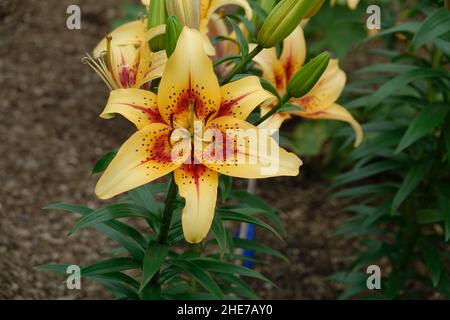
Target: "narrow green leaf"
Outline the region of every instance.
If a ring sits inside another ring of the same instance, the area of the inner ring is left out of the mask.
[[[156,216],[143,207],[128,203],[121,203],[117,204],[114,204],[95,210],[89,214],[81,218],[77,223],[72,229],[70,233],[74,232],[87,227],[92,227],[100,223],[106,222],[111,220],[118,219],[126,217],[142,217],[153,221],[158,220]]]
[[[255,217],[236,212],[226,211],[220,210],[219,208],[218,212],[220,213],[222,221],[223,220],[236,221],[249,223],[260,227],[269,231],[275,235],[280,239],[283,240],[283,239],[279,233],[272,227],[266,223]]]
[[[432,78],[442,78],[443,74],[436,70],[429,68],[417,68],[405,73],[399,75],[390,80],[381,86],[370,98],[368,102],[368,107],[374,107],[380,103],[385,99],[390,96],[400,91],[400,89],[413,82],[420,80]]]
[[[129,191],[128,190],[128,194],[134,203],[143,207],[155,214],[156,214],[160,211],[161,207],[161,205],[156,201],[148,184],[147,184]]]
[[[400,188],[395,196],[392,204],[391,213],[394,213],[400,206],[408,197],[418,186],[428,172],[431,166],[431,160],[424,160],[419,162],[412,165],[410,169],[406,175]]]
[[[190,261],[186,260],[171,259],[167,262],[178,267],[183,271],[187,272],[189,274],[205,289],[212,294],[217,298],[221,299],[225,296],[222,291],[215,281],[212,279],[208,273],[196,264]]]
[[[220,217],[220,215],[216,214],[214,218],[212,226],[212,230],[216,239],[217,243],[219,247],[220,253],[222,259],[227,249],[227,233]]]
[[[396,153],[399,153],[421,138],[430,133],[439,125],[442,123],[449,109],[447,105],[442,104],[435,106],[427,106],[411,123],[396,150]]]
[[[102,172],[107,168],[117,154],[118,150],[117,151],[116,149],[109,152],[100,159],[94,166],[93,171],[92,169],[92,174],[94,174]]]
[[[270,255],[277,257],[287,262],[289,262],[288,258],[276,250],[259,243],[259,242],[248,240],[240,238],[234,238],[233,240],[236,247],[246,249],[248,249],[261,252]]]
[[[337,177],[332,185],[334,187],[348,183],[366,178],[388,171],[394,170],[400,168],[402,165],[394,161],[382,161],[370,164],[363,167],[357,168],[349,172],[342,174]]]
[[[214,273],[224,273],[237,275],[242,276],[252,277],[270,284],[273,285],[273,283],[268,279],[254,270],[238,265],[216,260],[209,258],[194,258],[189,260],[201,268],[209,272]]]
[[[425,238],[421,238],[419,242],[422,249],[423,258],[425,263],[427,267],[430,271],[432,275],[432,283],[435,288],[439,283],[442,271],[442,265],[440,257],[440,253],[438,249],[434,247],[434,246],[429,240]]]
[[[96,263],[90,265],[82,268],[81,272],[83,276],[86,276],[94,274],[99,274],[117,272],[127,270],[136,269],[140,269],[141,265],[134,260],[129,258],[120,257],[118,258],[113,258],[109,259]]]
[[[450,11],[445,8],[441,8],[429,16],[423,23],[420,28],[415,35],[412,42],[413,46],[417,48],[427,43],[433,42],[437,38],[449,32],[450,32]]]
[[[170,247],[164,244],[160,244],[155,241],[151,241],[148,246],[144,257],[143,264],[143,273],[140,288],[141,292],[147,285],[155,274],[159,271],[163,263],[169,252]]]
[[[235,21],[234,21],[228,17],[226,17],[227,22],[231,25],[235,33],[237,41],[239,45],[242,57],[244,57],[248,56],[249,52],[249,46],[247,40],[244,35],[242,31]]]
[[[445,236],[445,241],[449,241],[450,239],[450,198],[443,194],[443,193],[439,192],[438,195],[438,199],[441,216],[444,222]]]

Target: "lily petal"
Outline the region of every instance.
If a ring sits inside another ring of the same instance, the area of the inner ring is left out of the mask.
[[[101,177],[96,186],[95,192],[100,199],[107,199],[150,182],[171,172],[179,167],[190,154],[177,155],[175,158],[172,154],[172,149],[169,142],[171,129],[169,126],[159,123],[154,123],[137,132],[126,141],[119,150],[116,156]]]
[[[112,47],[129,45],[138,44],[142,41],[146,39],[147,29],[147,22],[145,19],[142,19],[124,24],[112,31],[109,35],[111,38],[111,43]],[[107,47],[107,42],[106,37],[96,46],[93,53],[95,58],[97,58],[106,53]]]
[[[226,6],[233,5],[238,6],[244,9],[247,19],[251,20],[253,15],[253,11],[247,0],[201,0],[201,18],[202,16],[201,22],[200,31],[206,33],[208,28],[208,24],[210,20],[212,15],[220,8]]]
[[[199,243],[206,237],[213,221],[217,197],[218,181],[218,174],[203,165],[191,164],[184,164],[174,172],[175,181],[178,185],[180,196],[184,198],[186,202],[185,206],[182,212],[182,221],[184,237],[189,243]]]
[[[201,35],[198,31],[185,27],[182,32],[179,38],[176,49],[167,62],[163,76],[159,87],[158,96],[158,105],[160,113],[165,121],[172,124],[176,128],[181,127],[185,127],[188,120],[190,107],[194,108],[196,119],[204,121],[217,113],[220,103],[220,89],[217,78],[214,72],[212,62],[205,53],[203,49],[203,39]]]
[[[164,123],[157,107],[157,98],[155,94],[147,90],[135,89],[129,88],[131,89],[119,89],[111,91],[108,102],[100,117],[104,119],[109,119],[113,118],[115,114],[120,114],[133,123],[138,129],[142,129],[148,125],[154,123]]]
[[[283,65],[277,57],[275,48],[271,48],[269,49],[265,49],[252,60],[257,63],[263,72],[263,78],[270,82],[274,86],[277,88],[280,94],[284,94],[286,89],[287,81],[285,70]],[[250,49],[254,48],[253,44]]]
[[[228,116],[215,118],[208,126],[208,129],[219,131],[222,135],[222,139],[216,139],[205,148],[204,148],[201,160],[204,165],[217,172],[234,177],[253,179],[260,178],[265,178],[277,176],[295,176],[299,174],[299,168],[303,162],[294,154],[289,153],[280,147],[272,137],[273,131],[260,129],[252,125],[245,121]]]
[[[262,88],[259,78],[254,76],[249,76],[227,84],[221,87],[222,97],[221,105],[217,116],[231,116],[244,121],[256,107],[269,99],[274,98],[274,96]]]
[[[136,87],[139,88],[145,84],[155,79],[162,77],[163,73],[167,60],[167,56],[165,51],[160,51],[152,54],[147,44],[141,50],[141,58],[139,66],[136,77]]]
[[[302,116],[306,118],[317,119],[325,119],[343,121],[349,123],[353,128],[355,132],[356,139],[355,140],[354,146],[357,147],[362,143],[364,134],[361,126],[354,118],[347,109],[340,105],[336,104],[332,104],[332,105],[323,110],[316,113],[309,113]]]
[[[304,64],[306,57],[306,43],[303,30],[299,25],[283,42],[283,50],[280,59],[284,67],[287,83],[297,70]]]

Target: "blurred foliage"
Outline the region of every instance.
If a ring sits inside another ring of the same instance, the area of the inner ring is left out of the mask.
[[[350,206],[346,209],[354,215],[346,223],[336,230],[335,234],[350,237],[361,242],[364,249],[352,257],[353,262],[351,271],[334,275],[329,278],[344,284],[348,289],[340,298],[429,298],[433,292],[443,298],[450,298],[450,248],[448,244],[450,237],[450,126],[449,98],[450,88],[449,62],[450,14],[448,10],[437,5],[438,1],[420,1],[408,8],[404,3],[400,16],[409,18],[403,22],[384,29],[375,37],[384,40],[388,49],[372,51],[386,61],[363,68],[354,74],[355,78],[347,89],[348,96],[353,98],[346,106],[358,111],[365,120],[366,141],[362,146],[351,153],[349,159],[354,164],[352,170],[336,176],[333,187],[338,188],[337,197],[344,199]],[[366,268],[374,263],[382,268],[383,278],[381,290],[368,290],[365,282],[367,278]]]

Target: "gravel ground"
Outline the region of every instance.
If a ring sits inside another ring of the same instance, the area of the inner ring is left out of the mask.
[[[80,62],[85,52],[91,50],[102,36],[108,32],[112,20],[118,17],[119,0],[20,0],[1,0],[0,5],[0,102],[0,220],[0,299],[92,299],[111,298],[99,286],[83,281],[83,291],[68,291],[59,277],[47,272],[37,271],[32,267],[46,263],[68,263],[83,264],[97,261],[108,244],[108,240],[91,230],[85,230],[71,237],[66,236],[75,220],[73,216],[56,212],[46,212],[41,209],[48,203],[63,202],[86,204],[92,206],[98,204],[93,192],[96,177],[89,176],[92,166],[100,156],[126,139],[133,129],[125,120],[105,121],[98,118],[108,94],[106,88],[89,68]],[[287,226],[288,236],[284,243],[259,235],[264,242],[271,243],[289,257],[291,264],[268,259],[268,266],[257,267],[279,285],[279,289],[269,289],[255,283],[259,292],[266,298],[304,299],[337,298],[340,288],[323,280],[324,276],[344,269],[351,244],[341,239],[330,239],[328,235],[345,218],[337,205],[325,191],[325,184],[313,171],[306,176],[291,179],[285,178],[262,182],[257,191],[283,210],[282,217]],[[71,4],[78,4],[82,10],[82,31],[69,31],[66,27],[66,7]]]

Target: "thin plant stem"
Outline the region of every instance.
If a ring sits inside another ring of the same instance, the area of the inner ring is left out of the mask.
[[[262,123],[268,119],[273,115],[275,114],[289,101],[290,97],[287,95],[285,95],[279,103],[274,107],[266,114],[253,124],[256,126],[260,125]]]
[[[233,70],[229,72],[229,74],[225,76],[223,80],[222,79],[221,84],[225,84],[231,81],[231,80],[234,76],[242,71],[264,48],[258,45],[258,46],[253,49],[242,61],[235,66]]]

